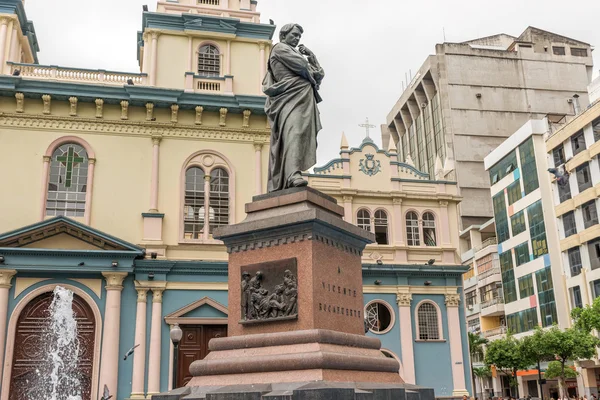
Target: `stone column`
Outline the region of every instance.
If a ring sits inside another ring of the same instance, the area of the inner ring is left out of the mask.
[[[157,57],[157,44],[159,33],[157,32],[151,32],[151,50],[150,73],[150,85],[155,87],[156,83],[156,79]]]
[[[88,158],[88,174],[86,183],[87,185],[86,199],[85,208],[85,224],[90,225],[91,223],[91,213],[93,190],[93,180],[94,176],[96,159],[94,158]]]
[[[159,136],[152,137],[153,148],[152,167],[151,183],[151,187],[150,212],[158,212],[158,199],[159,177],[159,153],[161,137]]]
[[[148,397],[149,397],[160,392],[160,380],[161,376],[160,372],[161,352],[161,339],[162,317],[162,295],[165,288],[152,288],[153,296],[150,341],[148,371]]]
[[[149,74],[150,72],[150,65],[149,67],[150,59],[151,47],[148,33],[143,33],[144,47],[143,59],[142,68],[142,73],[144,73]]]
[[[8,312],[9,291],[12,286],[11,282],[13,277],[18,272],[15,270],[2,270],[0,273],[0,375],[1,377],[3,372],[5,343]]]
[[[13,26],[11,38],[11,43],[9,53],[9,57],[8,61],[16,62],[20,61],[17,56],[18,40],[18,36],[17,23],[13,21]]]
[[[255,155],[255,189],[256,195],[260,195],[263,193],[262,184],[262,151],[263,143],[254,143]]]
[[[194,55],[193,44],[193,37],[189,35],[188,40],[188,72],[194,72],[195,70],[193,66],[194,59],[195,59]]]
[[[404,375],[402,377],[406,383],[415,384],[416,382],[414,360],[413,339],[412,324],[411,309],[412,295],[408,293],[401,293],[397,295],[397,302],[399,309],[399,321],[402,321],[400,327],[402,358],[402,363]]]
[[[0,73],[4,73],[5,61],[6,44],[7,38],[7,31],[8,27],[9,19],[5,18],[0,18]]]
[[[118,371],[120,355],[119,350],[120,326],[121,296],[121,292],[123,288],[122,284],[127,274],[126,272],[102,272],[107,282],[106,289],[106,298],[103,329],[101,361],[98,398],[102,397],[103,388],[105,384],[111,393],[117,393],[118,387]]]
[[[49,167],[51,160],[51,156],[44,156],[43,159],[42,182],[42,185],[40,193],[40,211],[39,220],[42,221],[44,220],[46,212],[46,199],[48,187],[49,175]]]
[[[135,336],[134,345],[140,345],[135,350],[133,357],[133,365],[132,388],[131,399],[145,399],[145,393],[144,387],[145,375],[146,341],[146,317],[147,295],[148,288],[137,288],[138,297],[137,302],[136,319]]]
[[[460,294],[445,294],[445,302],[447,310],[448,326],[449,338],[453,385],[453,396],[459,396],[468,395],[466,388],[464,367],[463,362],[463,353],[460,326],[459,310],[460,298]]]
[[[393,216],[392,221],[394,233],[394,244],[398,245],[403,246],[405,245],[404,236],[404,226],[402,204],[403,201],[402,198],[393,198]]]
[[[266,66],[265,53],[266,43],[264,42],[259,42],[260,62],[260,71],[259,84],[259,88],[260,92],[258,93],[262,92],[262,82],[266,74]]]

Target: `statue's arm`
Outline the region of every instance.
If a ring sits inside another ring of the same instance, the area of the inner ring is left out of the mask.
[[[308,61],[312,68],[311,74],[317,83],[317,85],[320,85],[322,81],[325,76],[325,72],[324,70],[320,65],[315,54],[313,53],[308,57]]]
[[[297,53],[288,46],[282,45],[277,45],[273,48],[272,57],[276,59],[284,65],[293,72],[303,77],[308,80],[312,80],[312,74],[310,70],[310,65],[306,58]]]

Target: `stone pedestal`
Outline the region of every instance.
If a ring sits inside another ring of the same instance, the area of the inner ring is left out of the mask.
[[[211,352],[205,359],[194,362],[190,369],[193,378],[185,388],[153,397],[158,400],[175,399],[305,399],[424,399],[433,397],[434,392],[405,385],[398,373],[399,365],[395,359],[385,357],[380,350],[380,340],[364,336],[361,253],[366,245],[374,241],[374,235],[342,220],[344,211],[334,199],[306,186],[255,197],[253,202],[246,205],[247,218],[241,223],[218,229],[214,237],[224,241],[229,253],[229,307],[228,337],[210,340],[209,347]]]

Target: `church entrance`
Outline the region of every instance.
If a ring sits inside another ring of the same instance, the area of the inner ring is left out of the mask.
[[[14,341],[14,351],[12,365],[10,392],[9,400],[27,400],[32,399],[32,392],[39,375],[47,373],[42,366],[47,354],[45,354],[45,340],[49,323],[49,309],[53,299],[53,293],[49,292],[36,297],[27,304],[19,316]],[[74,294],[72,306],[77,324],[80,350],[77,368],[79,375],[80,387],[83,395],[81,400],[89,400],[91,396],[92,368],[94,351],[95,330],[96,326],[93,312],[87,303],[80,297]]]
[[[227,337],[227,325],[181,325],[183,335],[178,350],[178,368],[177,372],[178,381],[175,387],[180,387],[184,386],[190,381],[192,377],[189,371],[190,366],[193,361],[204,359],[209,354],[208,343],[213,338]]]

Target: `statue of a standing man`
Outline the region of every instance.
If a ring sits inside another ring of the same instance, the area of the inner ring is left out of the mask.
[[[303,45],[298,45],[304,29],[298,24],[287,24],[280,30],[280,42],[273,47],[268,62],[268,71],[263,83],[263,91],[267,96],[265,110],[271,126],[271,136],[269,166],[268,193],[293,187],[306,186],[308,182],[302,178],[301,172],[307,170],[316,164],[317,134],[322,128],[317,104],[321,101],[318,91],[325,72],[319,64],[314,53]]]

